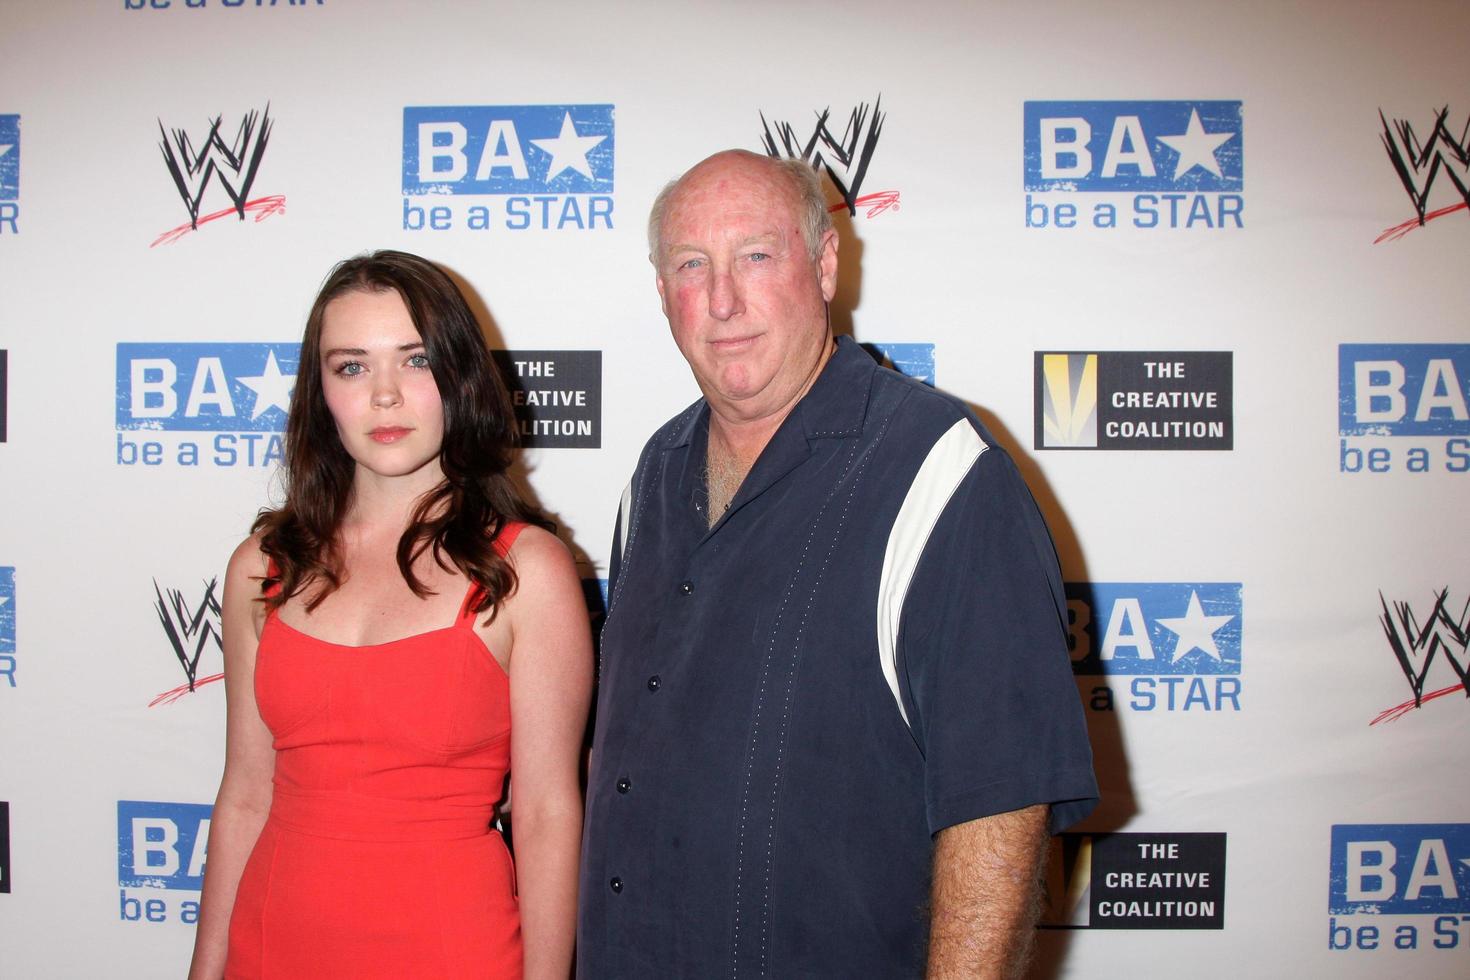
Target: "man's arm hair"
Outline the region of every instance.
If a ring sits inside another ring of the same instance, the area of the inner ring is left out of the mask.
[[[931,980],[980,977],[1007,980],[1022,976],[1030,953],[1041,902],[1040,878],[1046,856],[1048,805],[1038,804],[1019,810],[987,816],[940,830],[934,853],[928,976]]]

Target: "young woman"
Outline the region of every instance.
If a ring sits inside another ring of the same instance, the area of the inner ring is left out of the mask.
[[[573,560],[516,492],[506,475],[514,425],[509,399],[473,315],[455,285],[439,268],[414,255],[384,251],[343,261],[328,276],[309,315],[286,433],[286,500],[281,509],[263,511],[228,565],[223,612],[228,721],[225,769],[211,824],[207,874],[190,978],[566,978],[572,961],[582,805],[578,770],[593,673],[587,614]],[[492,824],[508,770],[513,774],[515,866]]]

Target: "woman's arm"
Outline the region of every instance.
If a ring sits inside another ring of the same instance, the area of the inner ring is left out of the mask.
[[[245,863],[259,835],[271,803],[274,751],[270,732],[260,718],[255,701],[253,681],[260,626],[264,618],[260,603],[255,601],[266,566],[255,537],[242,542],[231,557],[227,571],[222,611],[222,624],[227,710],[226,755],[224,772],[212,814],[200,915],[189,980],[217,980],[223,976],[227,949],[228,927],[236,892]]]
[[[510,553],[518,578],[518,589],[504,607],[512,632],[509,660],[512,742],[513,830],[526,980],[564,979],[570,975],[576,928],[577,889],[583,809],[580,774],[583,742],[593,681],[593,661],[588,616],[575,565],[565,547],[554,536],[533,526],[522,531]]]

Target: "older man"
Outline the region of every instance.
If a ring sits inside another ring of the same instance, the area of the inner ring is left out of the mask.
[[[1097,797],[1083,720],[1066,653],[1062,586],[1049,534],[1013,465],[961,402],[880,367],[848,338],[833,340],[826,311],[836,286],[838,244],[815,173],[804,164],[733,151],[707,158],[659,195],[649,225],[662,310],[704,396],[658,431],[646,446],[621,507],[613,552],[584,852],[578,970],[586,977],[913,977],[1003,975],[1017,968],[1030,936],[1045,832],[1084,817]]]

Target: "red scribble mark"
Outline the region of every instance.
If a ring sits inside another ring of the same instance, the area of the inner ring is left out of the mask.
[[[900,191],[883,191],[860,196],[853,203],[854,208],[866,208],[865,217],[872,218],[890,209],[895,210],[900,210]],[[829,213],[837,213],[847,208],[846,202],[829,207]]]
[[[1397,240],[1428,221],[1447,215],[1459,210],[1470,208],[1470,204],[1461,202],[1426,213],[1422,221],[1417,217],[1385,230],[1374,240],[1373,244]]]
[[[1412,699],[1382,712],[1370,722],[1370,727],[1384,721],[1394,721],[1425,703],[1438,698],[1460,691],[1464,690],[1465,684],[1462,683],[1443,688],[1422,696],[1418,704]]]
[[[186,683],[162,693],[149,702],[149,708],[162,704],[170,704],[176,701],[191,691],[191,685]],[[192,689],[196,690],[206,684],[222,680],[224,676],[223,672],[197,679],[192,685]]]
[[[244,206],[245,212],[254,212],[257,223],[274,214],[285,214],[285,195],[271,195],[247,202]],[[162,234],[150,244],[150,248],[158,245],[171,243],[195,230],[197,226],[185,223]],[[233,207],[229,207],[198,218],[197,225],[203,225],[209,222],[240,213]]]

